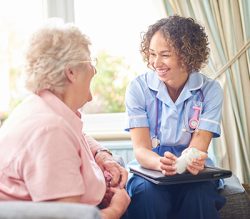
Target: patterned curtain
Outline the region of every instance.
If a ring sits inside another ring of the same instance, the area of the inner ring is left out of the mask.
[[[188,17],[192,17],[204,26],[209,37],[211,52],[209,63],[207,67],[203,70],[204,74],[219,81],[224,91],[224,103],[222,111],[222,133],[221,137],[212,141],[209,152],[213,155],[217,165],[222,167],[231,169],[234,174],[238,176],[241,182],[250,183],[250,100],[249,96],[250,90],[250,27],[249,23],[250,19],[250,1],[246,0],[163,0],[167,15],[177,14]]]

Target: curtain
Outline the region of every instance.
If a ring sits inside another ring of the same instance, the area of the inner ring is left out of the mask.
[[[57,17],[61,18],[66,22],[74,22],[74,0],[48,0],[44,3],[46,4],[47,12],[47,17]]]
[[[178,14],[187,17],[192,17],[204,26],[209,37],[211,53],[208,65],[202,72],[212,78],[219,81],[224,91],[224,100],[222,112],[222,133],[221,138],[213,139],[210,146],[210,151],[214,156],[215,161],[218,166],[230,169],[239,178],[242,183],[250,183],[250,100],[249,96],[250,90],[250,25],[248,25],[250,18],[250,1],[246,0],[163,0],[166,11],[166,15]]]

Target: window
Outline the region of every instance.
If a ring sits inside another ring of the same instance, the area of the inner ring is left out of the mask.
[[[84,107],[84,111],[88,113],[111,113],[124,112],[125,108],[124,103],[124,95],[127,84],[134,76],[140,74],[145,70],[146,66],[143,62],[139,51],[140,41],[140,33],[146,30],[149,25],[164,15],[159,8],[157,1],[149,0],[99,0],[75,0],[75,22],[90,38],[93,44],[93,53],[98,57],[99,63],[98,67],[99,72],[93,82],[93,101]]]
[[[9,0],[7,1],[3,1],[2,0],[0,10],[0,56],[0,121],[5,118],[7,114],[22,98],[25,93],[22,83],[21,76],[21,72],[23,67],[24,47],[27,38],[34,29],[44,18],[44,7],[43,0],[39,0],[35,1],[31,0],[25,0],[21,1],[15,0]]]
[[[117,131],[127,136],[123,131],[124,127],[124,100],[125,90],[128,83],[134,76],[144,72],[146,67],[139,52],[140,38],[140,33],[146,30],[149,25],[165,15],[164,9],[160,0],[82,0],[63,1],[53,0],[26,0],[22,1],[14,0],[8,0],[4,4],[0,9],[1,27],[1,41],[0,52],[5,55],[0,61],[1,74],[0,75],[0,116],[4,117],[3,112],[10,111],[26,94],[23,85],[21,75],[24,53],[23,48],[24,43],[37,26],[48,16],[57,16],[62,17],[67,21],[75,20],[76,25],[80,27],[91,39],[93,55],[97,56],[99,61],[98,68],[99,74],[95,77],[92,85],[94,98],[92,102],[86,105],[83,110],[88,115],[83,117],[86,119],[85,131],[88,133],[99,133],[99,137],[103,138],[105,133],[114,136],[121,138],[123,137],[116,135]],[[107,121],[109,121],[109,126],[107,129]]]
[[[139,51],[141,32],[145,31],[149,25],[165,15],[164,8],[161,1],[155,0],[97,0],[75,0],[75,23],[82,29],[84,33],[88,35],[93,45],[92,50],[94,54],[98,57],[99,63],[99,72],[94,79],[92,84],[93,101],[85,105],[83,109],[86,114],[83,119],[85,120],[84,127],[85,132],[92,135],[99,140],[120,140],[129,138],[129,133],[124,131],[125,125],[125,107],[124,103],[126,86],[131,79],[142,73],[146,70],[146,66],[142,59]]]

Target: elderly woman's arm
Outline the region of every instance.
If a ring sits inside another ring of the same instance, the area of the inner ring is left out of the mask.
[[[126,169],[117,163],[117,161],[113,159],[112,155],[109,152],[105,151],[99,151],[97,154],[98,149],[103,148],[94,138],[83,133],[85,139],[88,143],[92,152],[96,162],[103,172],[107,172],[110,173],[110,178],[107,180],[110,180],[110,186],[114,187],[119,185],[120,188],[124,188],[128,178],[128,173]]]
[[[96,153],[98,149],[103,148],[94,138],[84,133],[83,132],[83,136],[84,138],[87,142],[93,155],[93,157]]]

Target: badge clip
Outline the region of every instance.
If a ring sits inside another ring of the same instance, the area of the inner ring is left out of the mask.
[[[160,144],[160,143],[159,139],[158,139],[154,137],[153,139],[152,137],[152,147],[155,148]]]

